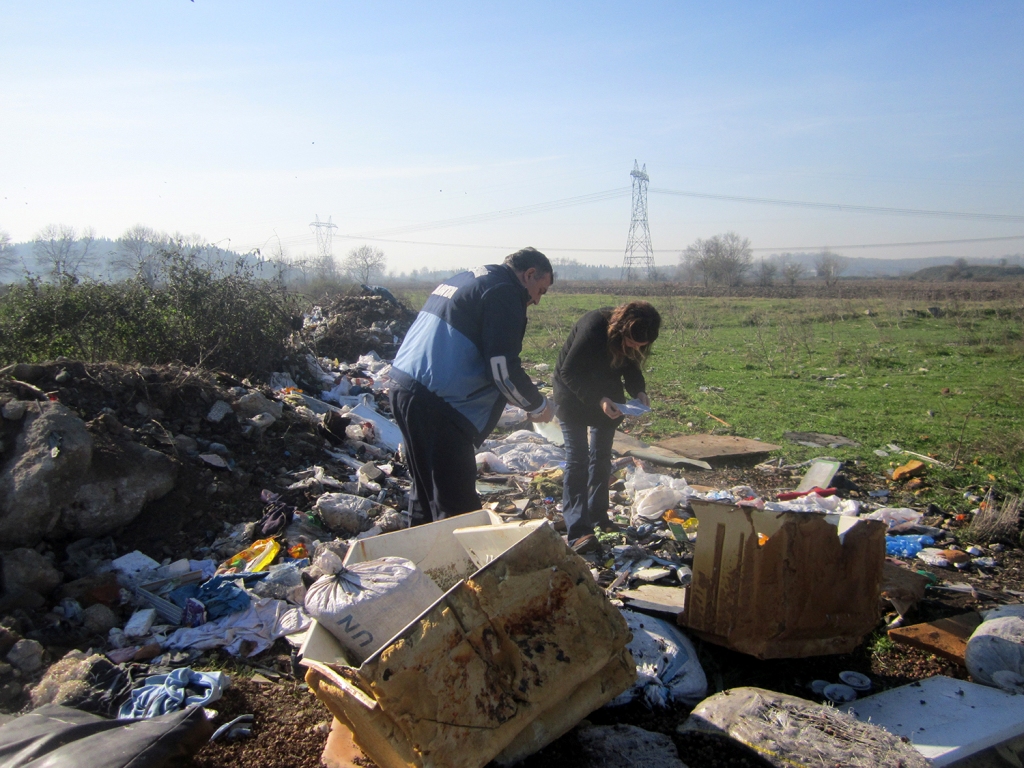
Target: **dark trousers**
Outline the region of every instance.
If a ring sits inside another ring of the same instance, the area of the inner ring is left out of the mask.
[[[593,533],[595,525],[603,525],[608,522],[607,512],[609,507],[609,483],[611,468],[611,456],[615,430],[614,421],[599,427],[589,427],[583,423],[561,421],[566,457],[563,490],[563,514],[570,542],[584,535]]]
[[[453,421],[449,406],[430,392],[414,392],[395,385],[391,390],[390,399],[393,415],[403,435],[405,461],[412,477],[409,508],[413,526],[480,509],[481,503],[475,487],[476,479],[475,445],[472,439]]]

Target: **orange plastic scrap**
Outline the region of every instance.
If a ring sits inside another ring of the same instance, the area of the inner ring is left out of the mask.
[[[912,459],[905,464],[895,469],[892,478],[896,481],[903,480],[919,476],[925,473],[926,469],[924,462],[914,459]]]

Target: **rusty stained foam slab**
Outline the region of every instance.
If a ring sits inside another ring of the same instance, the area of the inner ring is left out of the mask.
[[[967,641],[982,619],[977,612],[972,611],[951,617],[889,630],[888,635],[893,642],[922,650],[952,661],[964,667]]]

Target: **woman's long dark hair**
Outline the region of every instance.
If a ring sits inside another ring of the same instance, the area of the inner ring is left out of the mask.
[[[608,337],[608,347],[613,368],[621,368],[628,359],[639,366],[648,358],[652,344],[659,335],[661,321],[660,314],[649,302],[637,301],[614,308],[609,316]],[[625,338],[645,345],[638,348],[628,347],[624,344]]]

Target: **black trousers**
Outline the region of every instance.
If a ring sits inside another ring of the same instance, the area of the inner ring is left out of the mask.
[[[414,392],[399,386],[393,386],[390,395],[393,416],[403,435],[405,459],[412,478],[409,509],[413,526],[480,509],[481,505],[476,489],[476,448],[472,438],[455,422],[449,405],[429,391]]]

